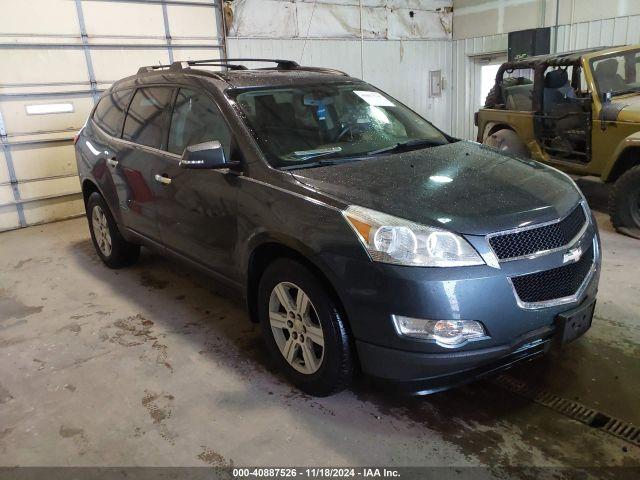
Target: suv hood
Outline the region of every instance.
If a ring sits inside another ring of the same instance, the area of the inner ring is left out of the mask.
[[[405,153],[372,157],[364,160],[335,165],[295,170],[293,174],[298,181],[321,193],[346,204],[355,204],[426,225],[437,226],[460,233],[479,235],[557,219],[569,213],[581,198],[572,181],[562,173],[538,163],[503,154],[491,148],[471,142],[460,141],[449,144]]]

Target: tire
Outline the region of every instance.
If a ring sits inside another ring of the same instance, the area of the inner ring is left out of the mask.
[[[494,107],[498,104],[501,97],[498,90],[498,86],[494,84],[487,96],[485,101],[484,108],[490,108]],[[508,88],[514,86],[520,85],[531,84],[532,81],[524,77],[509,77],[503,79],[502,88]]]
[[[120,268],[133,264],[138,260],[140,251],[140,246],[128,242],[123,238],[111,213],[107,205],[100,193],[95,192],[91,194],[86,203],[86,213],[89,225],[92,241],[98,255],[105,264],[111,268]]]
[[[525,158],[530,158],[530,151],[524,143],[513,130],[507,129],[501,129],[488,136],[483,142],[483,144],[494,148],[504,153],[508,153]]]
[[[609,197],[609,212],[614,228],[621,233],[640,239],[640,164],[625,172],[614,184]]]
[[[349,386],[354,376],[354,351],[344,318],[334,298],[314,274],[304,265],[294,260],[282,258],[276,260],[267,267],[260,281],[258,289],[258,311],[262,332],[270,354],[280,368],[294,385],[304,392],[314,396],[328,396]],[[301,308],[297,301],[300,291],[308,299],[307,308]],[[283,308],[288,301],[291,308]],[[319,338],[324,345],[320,349]],[[288,295],[283,303],[283,294]],[[284,358],[288,352],[290,360]]]

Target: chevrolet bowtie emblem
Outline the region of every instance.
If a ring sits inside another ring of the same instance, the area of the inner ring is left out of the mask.
[[[581,257],[583,252],[581,247],[577,247],[572,249],[571,249],[564,254],[563,259],[563,264],[577,262]]]

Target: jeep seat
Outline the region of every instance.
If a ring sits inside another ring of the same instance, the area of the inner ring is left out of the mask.
[[[543,108],[545,112],[549,112],[560,103],[566,102],[569,99],[573,99],[577,98],[574,89],[571,87],[566,70],[560,69],[556,69],[548,72],[545,76],[543,98]]]
[[[595,72],[596,82],[601,93],[615,91],[623,90],[625,86],[625,81],[618,73],[618,60],[614,58],[609,59],[598,62]]]
[[[521,85],[517,85],[505,88],[505,92],[506,110],[522,111],[532,111],[532,102],[533,84],[525,84]]]

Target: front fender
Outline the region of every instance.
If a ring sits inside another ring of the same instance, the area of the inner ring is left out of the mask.
[[[612,172],[615,166],[625,151],[630,148],[640,148],[640,130],[628,136],[619,143],[617,147],[614,151],[611,158],[616,160],[608,162],[603,170],[601,175],[601,179],[605,182],[609,180]]]

